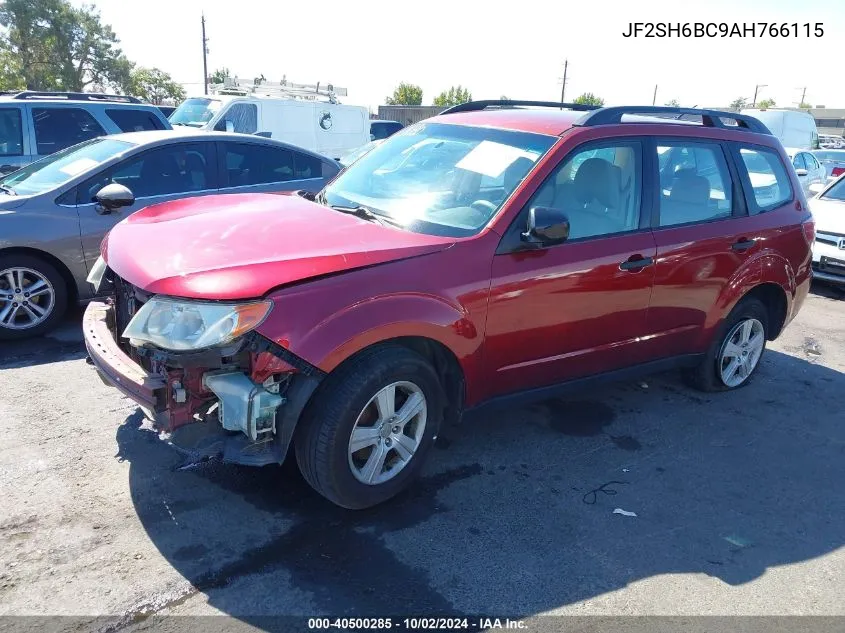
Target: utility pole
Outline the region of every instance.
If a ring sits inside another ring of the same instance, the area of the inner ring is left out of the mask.
[[[203,65],[204,79],[203,83],[204,87],[204,94],[208,95],[208,83],[207,60],[207,55],[208,51],[207,46],[208,39],[206,35],[204,13],[202,15],[201,21],[202,25],[203,53]]]
[[[753,99],[752,108],[756,108],[756,102],[758,91],[759,88],[763,87],[767,87],[767,85],[763,84],[759,84],[761,85],[755,85],[754,97]]]
[[[808,88],[804,87],[802,90],[802,95],[801,100],[799,103],[799,107],[801,107],[801,105],[805,103],[806,89]]]
[[[656,83],[653,96],[653,101],[652,105],[655,106],[656,104],[656,97],[658,86]]]
[[[568,60],[565,60],[564,67],[564,72],[562,81],[561,98],[561,103],[565,103],[565,98],[564,98],[567,79]]]

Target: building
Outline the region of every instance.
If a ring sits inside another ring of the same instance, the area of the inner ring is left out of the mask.
[[[406,126],[440,114],[440,113],[447,108],[438,106],[380,105],[378,108],[378,114],[376,118],[383,120],[397,121]]]

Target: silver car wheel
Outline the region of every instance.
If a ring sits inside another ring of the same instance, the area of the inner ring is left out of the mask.
[[[0,328],[16,330],[22,330],[32,328],[44,322],[51,314],[55,305],[55,291],[49,280],[42,274],[32,269],[26,268],[8,268],[0,272]]]
[[[763,325],[758,319],[749,318],[741,321],[734,326],[727,336],[720,352],[718,364],[720,378],[724,385],[730,388],[737,387],[745,382],[757,366],[765,346],[765,330]]]
[[[369,485],[377,485],[389,481],[411,462],[423,438],[427,415],[427,403],[421,388],[412,382],[400,381],[384,387],[373,396],[359,414],[351,433],[348,448],[348,462],[353,475],[360,482]]]

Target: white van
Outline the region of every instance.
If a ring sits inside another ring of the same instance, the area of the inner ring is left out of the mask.
[[[182,125],[209,130],[257,134],[292,144],[337,160],[351,150],[370,142],[369,111],[364,107],[313,100],[256,95],[217,94],[213,95],[189,97],[168,117],[173,127]]]
[[[815,120],[811,114],[801,111],[777,109],[743,109],[741,113],[755,117],[767,126],[774,136],[778,137],[784,147],[800,149],[819,149],[819,137]]]

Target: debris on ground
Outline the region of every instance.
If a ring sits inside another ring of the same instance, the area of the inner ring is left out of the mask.
[[[822,356],[822,351],[821,347],[819,343],[816,339],[807,337],[809,338],[805,338],[803,349],[806,354],[816,356]]]
[[[613,510],[613,514],[617,514],[630,517],[637,517],[637,514],[634,512],[625,510],[620,508],[617,508]]]
[[[730,535],[723,537],[723,539],[735,546],[741,548],[745,548],[750,546],[753,544],[750,540],[740,536],[734,535]]]

